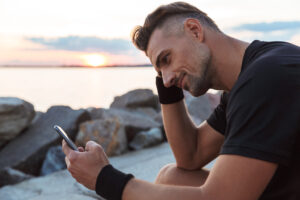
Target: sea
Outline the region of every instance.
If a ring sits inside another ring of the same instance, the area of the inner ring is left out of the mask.
[[[108,108],[113,101],[114,97],[122,95],[134,89],[151,89],[156,94],[155,78],[156,73],[153,67],[110,67],[102,68],[66,67],[0,67],[0,97],[17,97],[25,100],[34,105],[36,111],[46,112],[49,107],[56,105],[67,105],[74,109],[94,107],[100,108]]]

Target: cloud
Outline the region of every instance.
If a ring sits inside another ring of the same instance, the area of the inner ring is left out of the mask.
[[[276,21],[278,22],[264,23],[266,22],[258,23],[248,24],[244,24],[234,27],[235,30],[245,30],[261,32],[265,32],[278,31],[285,30],[300,29],[300,21]]]
[[[290,41],[291,42],[295,44],[300,46],[300,32],[299,34],[292,37]]]
[[[128,53],[135,49],[135,48],[131,42],[127,40],[123,39],[105,39],[97,37],[89,37],[73,36],[69,36],[67,37],[50,38],[38,37],[30,37],[24,38],[27,40],[32,41],[30,42],[41,44],[51,49],[61,50],[76,51],[93,52],[97,51],[106,52],[114,54],[117,54]]]

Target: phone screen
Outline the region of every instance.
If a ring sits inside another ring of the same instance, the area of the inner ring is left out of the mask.
[[[66,133],[60,126],[56,125],[55,124],[54,128],[59,135],[64,139],[70,148],[76,151],[78,151],[77,147],[68,136]]]

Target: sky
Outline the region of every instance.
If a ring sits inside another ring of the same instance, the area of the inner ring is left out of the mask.
[[[92,66],[103,65],[151,64],[144,53],[136,49],[131,42],[130,35],[133,28],[137,25],[142,25],[146,16],[160,5],[175,2],[167,0],[93,0],[0,0],[0,65],[33,65],[37,66],[70,65],[88,65]],[[222,31],[231,36],[250,42],[256,39],[268,41],[278,40],[285,41],[300,45],[300,0],[294,0],[225,0],[188,0],[187,2],[197,7],[208,14],[218,25]]]

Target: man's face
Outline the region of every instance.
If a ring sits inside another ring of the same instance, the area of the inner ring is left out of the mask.
[[[151,36],[148,45],[147,54],[151,62],[160,76],[162,76],[165,87],[169,87],[174,85],[190,92],[194,96],[199,96],[204,94],[211,87],[210,66],[211,54],[209,48],[204,44],[200,42],[190,34],[184,33],[179,35],[171,34],[166,35],[163,29],[155,29]]]

